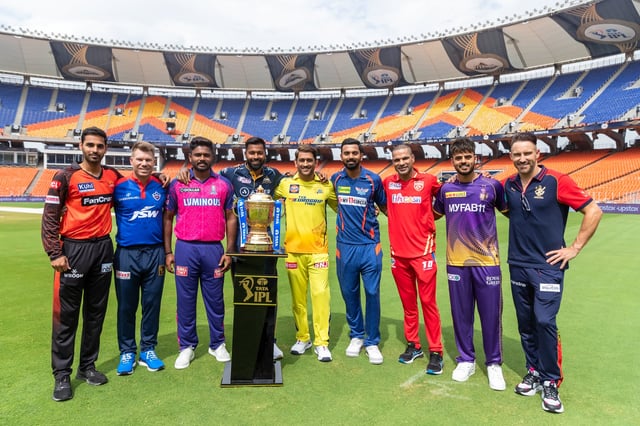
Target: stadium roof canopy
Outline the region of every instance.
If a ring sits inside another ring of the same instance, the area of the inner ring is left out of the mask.
[[[471,27],[426,34],[396,42],[378,42],[353,46],[322,47],[314,51],[295,51],[246,49],[238,51],[151,45],[47,34],[4,26],[0,28],[0,72],[75,81],[93,81],[129,85],[156,87],[205,88],[216,90],[270,91],[290,92],[345,89],[388,89],[409,85],[425,85],[437,82],[526,71],[623,53],[630,54],[637,50],[640,37],[640,2],[633,0],[606,0],[582,2],[567,0],[555,8],[536,9],[521,16],[506,17],[495,22],[479,23]]]

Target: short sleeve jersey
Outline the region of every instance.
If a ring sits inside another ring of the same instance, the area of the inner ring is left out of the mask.
[[[156,177],[150,177],[145,186],[133,176],[120,179],[116,184],[114,192],[114,204],[117,226],[116,242],[119,246],[128,247],[140,245],[155,245],[163,243],[163,210],[166,199],[166,194],[161,182]]]
[[[495,208],[504,213],[508,209],[501,183],[496,180],[478,175],[472,182],[464,183],[457,180],[450,183],[444,183],[435,200],[433,208],[434,212],[446,216],[447,244],[447,264],[454,266],[496,266],[500,264],[496,224]]]
[[[166,206],[167,210],[176,214],[176,222],[174,231],[176,238],[186,241],[197,241],[208,242],[221,241],[225,238],[226,224],[225,210],[233,210],[233,189],[230,182],[225,178],[211,171],[209,177],[204,181],[199,181],[190,170],[191,178],[188,184],[186,185],[177,180],[172,181],[168,193]]]
[[[321,183],[316,176],[313,181],[303,181],[297,174],[292,177],[284,177],[276,188],[275,195],[276,199],[284,198],[286,221],[285,246],[286,252],[297,253],[328,253],[328,247],[326,213],[327,204],[334,208],[338,207],[336,197],[332,184],[328,182]]]
[[[577,185],[568,175],[541,166],[540,172],[533,177],[524,193],[520,177],[517,174],[507,178],[504,184],[506,198],[508,203],[510,220],[509,233],[508,263],[516,266],[546,269],[559,269],[560,263],[553,265],[548,264],[546,253],[566,246],[564,235],[569,209],[581,210],[594,200]]]
[[[338,201],[338,212],[336,221],[337,235],[337,242],[349,244],[367,244],[380,242],[379,224],[376,215],[376,205],[386,206],[386,198],[380,176],[362,167],[360,176],[353,180],[344,169],[334,174],[331,178]]]
[[[386,177],[383,182],[384,189],[387,197],[388,229],[392,256],[407,258],[417,258],[435,251],[435,225],[432,207],[432,202],[441,186],[434,175],[426,173],[421,173],[414,169],[412,177],[405,182],[396,174]]]
[[[114,188],[117,180],[122,176],[118,171],[107,166],[102,167],[101,174],[97,177],[84,171],[77,163],[59,171],[55,175],[50,185],[45,201],[42,222],[42,239],[45,250],[52,259],[62,255],[59,237],[81,240],[104,237],[110,234],[112,227],[111,209],[112,205]]]

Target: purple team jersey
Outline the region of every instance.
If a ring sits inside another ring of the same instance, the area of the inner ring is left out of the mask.
[[[479,175],[472,183],[462,183],[458,181],[444,184],[437,196],[433,208],[434,212],[446,216],[447,244],[447,264],[454,266],[495,266],[500,264],[498,248],[495,213],[494,208],[502,212],[507,211],[508,207],[504,195],[504,189],[499,181]]]
[[[200,241],[205,242],[220,241],[224,239],[226,230],[225,211],[233,209],[233,188],[228,180],[212,171],[210,177],[203,182],[196,179],[191,170],[191,177],[188,186],[176,180],[172,181],[168,192],[166,209],[176,214],[176,223],[174,231],[177,239],[187,241]]]

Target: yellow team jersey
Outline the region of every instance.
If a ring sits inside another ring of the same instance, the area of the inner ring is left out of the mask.
[[[331,181],[321,183],[316,176],[313,181],[302,181],[297,174],[292,177],[286,177],[281,180],[273,195],[275,199],[285,199],[284,203],[286,219],[285,250],[291,253],[328,253],[326,210],[327,204],[336,211],[337,205],[337,199]]]

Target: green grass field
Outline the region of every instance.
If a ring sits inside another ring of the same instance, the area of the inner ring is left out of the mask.
[[[490,391],[483,366],[464,384],[450,380],[456,357],[444,269],[444,221],[439,221],[438,256],[439,263],[438,300],[441,311],[445,352],[445,370],[443,376],[424,375],[425,358],[406,366],[397,362],[397,357],[404,349],[401,306],[390,271],[386,249],[382,291],[382,350],[386,360],[381,366],[370,365],[364,354],[354,360],[343,355],[349,339],[338,282],[332,269],[331,363],[319,363],[310,352],[300,357],[287,354],[295,339],[287,276],[281,271],[277,336],[280,347],[285,351],[282,387],[220,388],[223,366],[206,353],[206,345],[199,346],[192,367],[178,371],[172,367],[177,354],[175,315],[175,291],[173,275],[167,276],[157,351],[167,364],[166,370],[154,373],[139,367],[132,376],[118,377],[115,372],[118,361],[116,333],[116,300],[113,288],[103,333],[101,354],[97,365],[111,380],[106,386],[93,387],[73,379],[74,399],[63,404],[51,401],[53,381],[50,368],[52,270],[40,244],[39,215],[0,212],[0,267],[2,271],[0,307],[0,424],[292,424],[537,424],[639,424],[640,373],[634,363],[640,351],[640,323],[637,248],[639,217],[628,215],[604,215],[598,232],[567,273],[563,305],[558,319],[563,343],[565,380],[560,392],[567,411],[559,416],[542,412],[539,396],[526,398],[516,395],[512,389],[524,373],[524,361],[518,337],[507,274],[504,269],[504,371],[508,389],[503,392]],[[230,277],[226,278],[227,313],[226,330],[229,346],[232,339],[233,310]],[[203,343],[208,340],[204,311],[200,303],[198,332]],[[581,215],[573,213],[567,229],[567,241],[573,240]],[[506,258],[506,219],[499,218],[503,254]],[[476,345],[480,367],[484,362],[478,324],[476,320]]]

